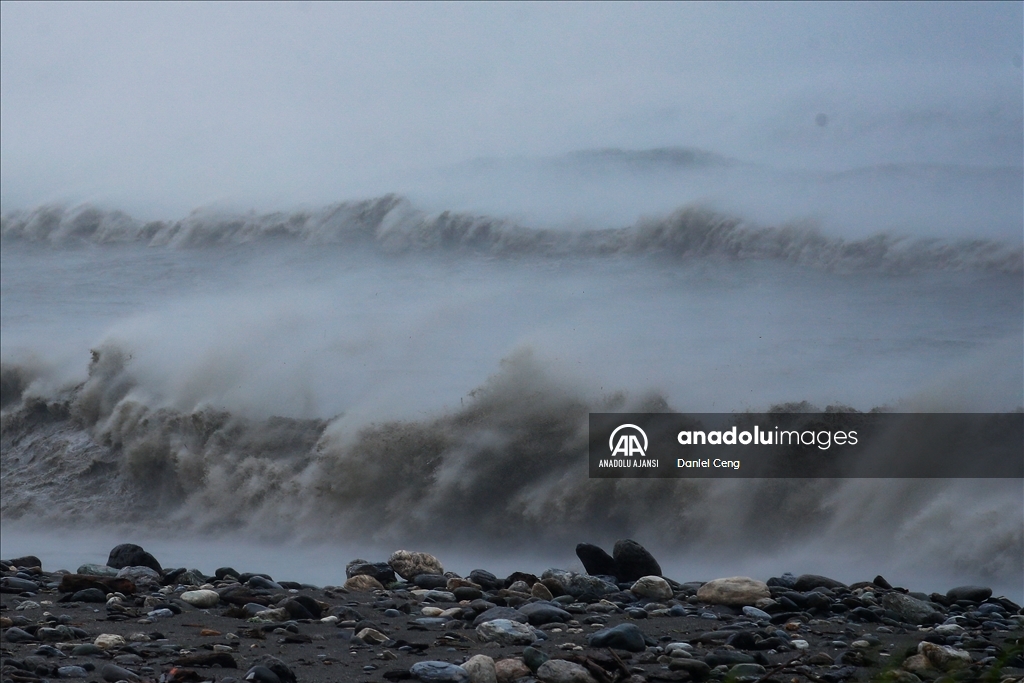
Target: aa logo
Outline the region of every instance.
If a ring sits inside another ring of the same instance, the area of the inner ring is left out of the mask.
[[[648,447],[648,439],[646,433],[636,425],[630,424],[622,424],[611,433],[609,440],[609,446],[612,456],[620,455],[629,457],[636,455],[644,458]],[[638,436],[642,438],[642,446]]]

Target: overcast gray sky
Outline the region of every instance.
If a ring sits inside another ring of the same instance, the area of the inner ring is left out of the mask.
[[[3,3],[0,24],[0,185],[4,210],[52,201],[97,201],[131,209],[178,212],[216,201],[258,205],[326,202],[384,189],[400,175],[483,157],[547,157],[583,148],[693,146],[773,166],[841,169],[880,163],[911,162],[1021,166],[1024,150],[1022,71],[1022,3],[579,4],[247,4]],[[814,123],[818,113],[828,116],[827,126]]]

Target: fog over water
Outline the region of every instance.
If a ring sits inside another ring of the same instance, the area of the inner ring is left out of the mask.
[[[327,584],[343,582],[338,566],[357,556],[378,560],[399,547],[435,551],[454,571],[577,568],[574,543],[634,538],[650,548],[673,579],[818,571],[850,582],[882,574],[894,583],[931,591],[980,582],[1018,600],[1024,595],[1024,486],[1020,480],[590,481],[586,476],[587,412],[620,410],[761,411],[782,403],[921,411],[1006,412],[1024,407],[1024,127],[1020,4],[887,5],[35,5],[3,2],[0,43],[0,352],[3,364],[2,556],[34,552],[48,565],[102,561],[114,542],[139,541],[165,564],[226,565]]]

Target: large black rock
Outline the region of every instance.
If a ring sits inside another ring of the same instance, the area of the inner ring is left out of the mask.
[[[365,575],[370,576],[385,586],[396,582],[397,578],[393,569],[386,562],[369,562],[361,560],[354,560],[346,565],[346,577],[351,578],[358,575]]]
[[[650,553],[641,545],[635,541],[627,539],[616,542],[613,550],[614,566],[614,574],[620,582],[632,582],[644,576],[662,576],[662,571],[660,565]]]
[[[108,558],[107,565],[113,568],[120,569],[125,567],[138,566],[143,566],[148,567],[158,572],[163,572],[162,568],[159,562],[149,553],[139,546],[134,544],[120,544],[111,550]]]
[[[587,543],[581,543],[576,546],[576,553],[582,563],[587,574],[592,576],[605,575],[615,576],[615,560],[606,552],[601,548],[595,545]]]

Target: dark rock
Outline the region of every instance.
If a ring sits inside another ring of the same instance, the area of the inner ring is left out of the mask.
[[[753,632],[747,631],[738,631],[729,636],[726,640],[726,644],[738,650],[748,650],[755,649],[757,642]]]
[[[250,668],[245,676],[245,680],[254,683],[282,683],[276,674],[267,667],[261,665],[257,665]]]
[[[230,567],[222,567],[215,570],[215,577],[219,580],[223,580],[229,576],[233,577],[236,579],[239,577],[240,573],[236,570]]]
[[[865,607],[856,607],[850,611],[850,617],[856,620],[866,622],[877,623],[881,621],[881,617],[870,609]]]
[[[269,606],[269,601],[266,596],[257,595],[251,591],[248,587],[243,585],[234,584],[222,588],[216,589],[222,602],[229,604],[240,606],[244,606],[250,603],[255,603],[265,606]]]
[[[660,576],[662,572],[661,567],[652,555],[641,544],[629,539],[616,541],[613,551],[615,570],[614,574],[619,581],[626,582],[632,582],[644,576]]]
[[[519,607],[518,612],[524,615],[530,624],[536,626],[544,624],[557,622],[563,623],[572,619],[572,615],[566,611],[548,602],[541,601],[539,602],[528,603]]]
[[[987,587],[973,586],[961,586],[949,590],[945,596],[952,601],[965,600],[973,602],[983,602],[992,596],[992,589]]]
[[[39,585],[34,581],[13,576],[14,577],[3,577],[0,581],[0,585],[4,588],[10,589],[10,592],[35,592],[39,590]]]
[[[246,582],[247,586],[254,589],[271,590],[284,590],[283,586],[272,580],[260,575],[252,575]]]
[[[876,586],[880,587],[891,591],[892,587],[886,579],[880,575],[879,575],[874,578],[872,583]]]
[[[484,611],[475,618],[472,625],[475,627],[486,622],[498,619],[506,619],[523,623],[528,621],[528,617],[512,607],[494,607]]]
[[[590,646],[595,648],[606,647],[620,649],[632,652],[643,652],[647,647],[643,632],[635,624],[625,623],[609,628],[600,630],[591,635],[588,641]]]
[[[281,660],[272,656],[266,656],[261,659],[259,663],[267,668],[275,674],[282,683],[296,683],[296,676],[288,666]]]
[[[524,650],[522,655],[524,663],[532,672],[536,673],[540,666],[549,659],[548,655],[538,649],[528,645]]]
[[[209,667],[218,666],[222,668],[238,668],[237,662],[231,654],[224,652],[214,652],[210,653],[203,653],[184,656],[175,659],[175,663],[183,666],[200,667]]]
[[[576,554],[582,563],[587,574],[594,575],[614,575],[616,570],[615,561],[608,553],[598,546],[587,543],[581,543],[576,546]]]
[[[35,642],[37,641],[36,637],[21,628],[15,627],[10,627],[5,631],[4,636],[5,640],[12,643],[29,642]]]
[[[480,569],[476,569],[471,571],[468,578],[473,582],[481,586],[482,590],[490,591],[499,589],[504,586],[504,582],[488,571]]]
[[[58,677],[63,678],[84,678],[88,677],[88,672],[83,667],[74,665],[70,666],[63,666],[58,668],[57,673]]]
[[[804,574],[797,578],[793,587],[796,591],[810,591],[818,587],[835,588],[847,588],[846,584],[830,578],[818,575]]]
[[[319,619],[323,616],[323,609],[317,601],[306,595],[297,595],[289,599],[300,604],[311,614],[314,619]]]
[[[540,580],[536,575],[534,575],[529,573],[516,571],[511,574],[505,579],[504,586],[507,588],[517,581],[522,581],[531,587]]]
[[[57,589],[63,593],[73,593],[90,588],[95,588],[104,592],[120,592],[125,595],[130,595],[136,593],[136,586],[131,580],[123,578],[73,574],[64,574]]]
[[[105,592],[96,588],[89,588],[75,592],[72,596],[71,600],[76,602],[97,603],[105,603],[107,599]]]
[[[679,671],[686,672],[694,679],[700,681],[705,680],[710,676],[711,668],[708,664],[698,659],[684,658],[674,658],[668,664],[670,671]]]
[[[99,673],[102,678],[110,683],[115,683],[122,680],[133,681],[139,681],[140,677],[136,674],[122,667],[109,663],[105,663],[99,668]]]
[[[737,664],[756,663],[755,657],[744,653],[722,649],[718,649],[706,655],[704,660],[707,665],[712,668],[722,665],[732,666]]]
[[[346,578],[351,578],[358,575],[365,575],[370,576],[378,581],[385,587],[397,581],[397,577],[394,571],[389,564],[382,562],[373,563],[360,560],[354,560],[346,565]]]
[[[471,601],[481,599],[483,595],[482,591],[477,588],[465,586],[461,586],[456,588],[452,591],[458,601],[468,600]]]
[[[933,623],[937,620],[941,620],[941,613],[932,603],[899,593],[894,592],[883,595],[880,601],[883,607],[892,612],[901,620],[907,623],[919,625],[929,623]]]
[[[7,560],[7,563],[11,566],[19,568],[28,568],[41,567],[42,565],[41,561],[38,557],[29,555],[27,556]]]
[[[277,606],[286,610],[289,616],[293,619],[306,619],[311,620],[316,618],[304,605],[293,598],[284,600]]]
[[[160,564],[153,556],[138,545],[130,544],[120,544],[111,550],[106,565],[120,570],[125,567],[138,566],[148,567],[158,572],[162,572],[162,568]]]
[[[775,586],[787,589],[792,589],[796,586],[797,578],[792,574],[786,571],[782,576],[769,578],[766,583],[769,587]]]
[[[416,586],[429,590],[433,590],[438,589],[442,590],[446,589],[448,578],[441,574],[424,573],[414,577],[413,582]]]

